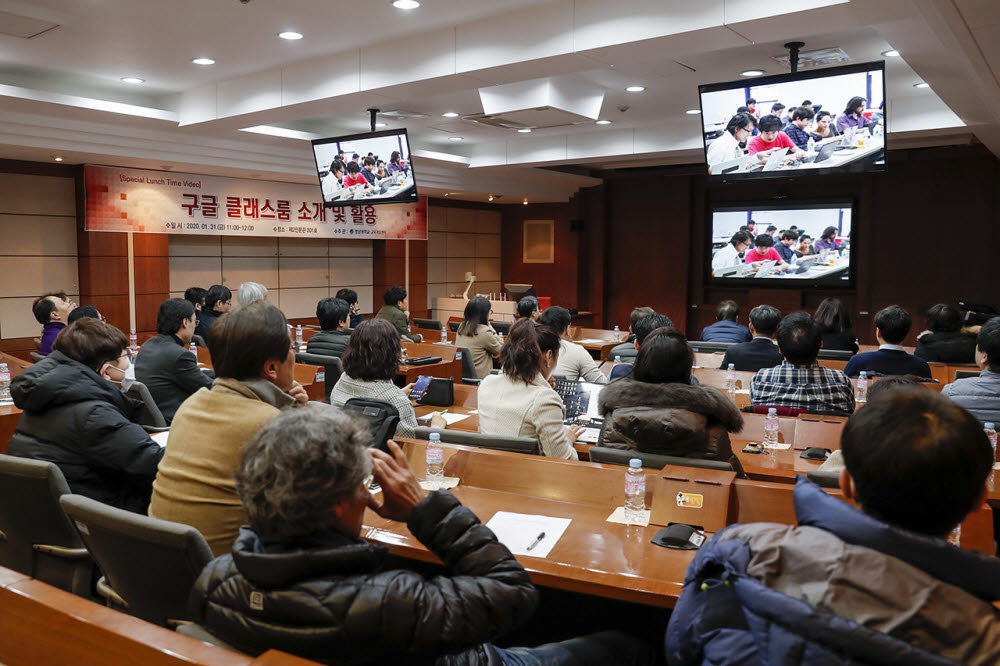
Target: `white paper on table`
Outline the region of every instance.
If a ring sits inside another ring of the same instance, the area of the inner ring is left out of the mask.
[[[470,415],[474,414],[478,414],[478,409],[474,409],[469,412]]]
[[[776,443],[778,444],[770,445],[766,444],[762,444],[765,449],[778,450],[786,450],[791,448],[791,443]]]
[[[605,521],[608,522],[623,524],[633,524],[640,525],[644,527],[649,525],[651,514],[651,510],[645,510],[638,512],[641,517],[639,521],[629,521],[625,516],[625,510],[623,506],[619,506]]]
[[[149,436],[163,449],[167,444],[168,439],[169,435],[169,431],[153,433]]]
[[[996,470],[1000,469],[1000,462],[996,463],[994,463],[993,469]]]
[[[598,339],[582,339],[578,340],[573,340],[574,343],[579,344],[609,344],[615,341],[608,340]]]
[[[11,405],[15,404],[14,403],[13,398],[8,398],[4,399],[0,399],[0,406]]]
[[[460,479],[457,477],[449,477],[445,476],[439,485],[434,485],[424,480],[419,481],[421,488],[427,491],[433,491],[439,489],[451,489],[457,487],[459,484]]]
[[[571,523],[572,519],[497,511],[486,526],[494,532],[499,540],[515,555],[546,557]],[[530,551],[526,549],[542,532],[546,535]]]
[[[442,415],[447,425],[449,425],[463,420],[469,418],[468,414],[446,413]],[[434,413],[422,416],[418,420],[429,422],[433,418]]]
[[[585,428],[582,434],[577,439],[577,441],[585,443],[597,443],[600,433],[600,429],[596,428]]]
[[[603,388],[603,385],[598,385],[591,389],[586,415],[588,419],[593,419],[601,416],[599,410],[599,396]]]

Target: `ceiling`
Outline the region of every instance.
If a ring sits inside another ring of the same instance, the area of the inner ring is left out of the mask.
[[[552,170],[540,167],[574,165],[596,169],[700,162],[700,117],[684,113],[698,107],[697,85],[735,79],[743,69],[760,68],[771,74],[788,70],[775,60],[788,40],[802,40],[808,49],[839,47],[855,62],[883,59],[882,52],[897,48],[903,57],[885,58],[891,147],[979,141],[1000,155],[1000,4],[994,0],[812,0],[807,10],[783,0],[573,0],[424,0],[419,9],[402,12],[385,0],[360,3],[337,0],[173,0],[167,3],[148,0],[0,0],[0,17],[15,15],[28,25],[57,25],[29,39],[0,33],[0,158],[48,161],[58,154],[69,163],[97,163],[311,183],[316,181],[308,139],[367,130],[369,107],[421,114],[404,120],[380,118],[389,127],[407,127],[417,160],[422,192],[474,200],[501,193],[506,201],[565,201],[577,188],[598,182],[581,169]],[[567,124],[525,132],[479,124],[464,117],[484,113],[484,93],[522,109],[541,107],[538,98],[573,113],[521,112],[520,119],[562,118]],[[276,37],[281,30],[298,30],[305,38],[291,42]],[[191,63],[194,57],[212,57],[217,64],[205,67]],[[127,75],[146,79],[140,86],[121,82]],[[645,86],[643,93],[625,92],[629,85]]]

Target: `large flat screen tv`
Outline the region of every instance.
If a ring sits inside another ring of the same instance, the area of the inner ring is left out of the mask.
[[[313,140],[312,145],[324,203],[327,207],[409,202],[418,201],[416,182],[406,129],[399,129]]]
[[[853,285],[854,272],[851,257],[853,237],[853,203],[847,200],[814,200],[809,202],[754,204],[718,204],[712,208],[708,246],[709,284],[750,287],[779,286],[801,289],[808,287],[846,288]]]
[[[880,171],[885,169],[884,62],[880,61],[699,86],[707,169],[712,179],[781,178],[826,174]]]

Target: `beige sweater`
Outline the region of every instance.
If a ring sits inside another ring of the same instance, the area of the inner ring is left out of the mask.
[[[491,326],[481,323],[477,328],[474,336],[457,335],[455,344],[459,347],[463,347],[468,349],[475,365],[478,378],[482,379],[488,376],[493,368],[493,359],[499,356],[502,344],[499,336]]]
[[[561,398],[539,373],[530,385],[502,374],[490,375],[483,380],[478,390],[478,406],[480,431],[485,434],[538,438],[544,456],[577,460],[578,456],[569,439],[563,422],[565,411]]]

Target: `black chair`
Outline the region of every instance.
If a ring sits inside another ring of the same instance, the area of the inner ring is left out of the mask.
[[[702,352],[711,353],[720,351],[724,352],[735,343],[719,342],[693,341],[689,341],[689,345],[694,352]]]
[[[656,454],[631,450],[594,446],[589,449],[590,461],[594,462],[628,466],[631,459],[636,458],[641,459],[643,468],[661,469],[666,465],[733,471],[732,465],[727,462]]]
[[[333,389],[343,372],[343,367],[342,360],[337,357],[306,352],[296,352],[296,362],[309,365],[315,365],[324,367],[323,381],[325,382],[325,401],[329,403],[331,393]]]
[[[954,376],[953,381],[956,381],[960,379],[976,377],[980,376],[981,372],[978,370],[956,370]]]
[[[461,323],[461,322],[454,321],[450,321],[449,320],[448,325],[450,331],[453,332],[457,333],[459,327]]]
[[[513,324],[510,322],[505,322],[491,321],[490,324],[497,333],[504,335],[509,335],[509,332]]]
[[[393,437],[398,426],[399,420],[399,413],[397,408],[388,402],[369,398],[351,398],[344,404],[343,408],[357,413],[367,420],[372,434],[372,447],[387,451],[387,441]]]
[[[160,410],[153,399],[147,387],[142,382],[134,381],[124,392],[129,397],[143,402],[143,410],[139,417],[138,421],[140,425],[146,426],[158,429],[166,428],[168,425]]]
[[[96,568],[94,562],[60,507],[59,498],[71,492],[60,469],[54,463],[0,454],[0,565],[20,572],[62,589],[87,598],[93,598],[92,592],[96,578]]]
[[[458,352],[461,356],[462,366],[462,378],[464,384],[477,385],[482,381],[478,378],[478,374],[469,349],[464,347],[460,347]]]
[[[110,506],[80,495],[64,495],[58,501],[101,569],[115,595],[125,602],[130,613],[144,620],[164,626],[174,626],[188,618],[187,603],[190,591],[205,565],[212,559],[212,552],[201,533],[193,527],[150,517]]]
[[[433,319],[423,319],[414,317],[412,320],[415,325],[420,328],[423,329],[435,330],[440,331],[442,325],[440,321]]]
[[[450,443],[459,444],[481,448],[521,453],[533,455],[541,455],[541,446],[537,439],[525,437],[502,436],[418,426],[415,430],[415,438],[428,440],[430,433],[438,433],[441,437],[441,441]]]
[[[828,360],[849,360],[853,357],[854,352],[847,350],[842,350],[824,349],[820,348],[817,358]]]

